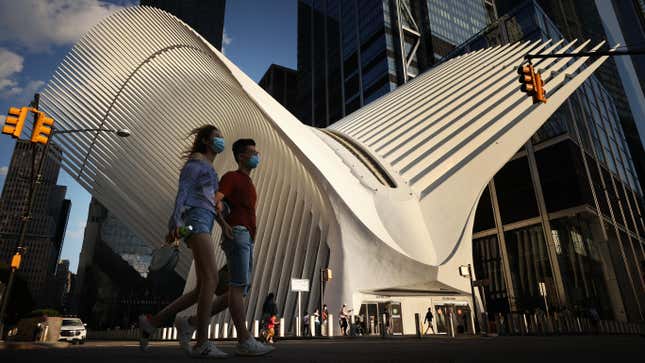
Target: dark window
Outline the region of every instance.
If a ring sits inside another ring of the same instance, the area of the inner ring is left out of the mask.
[[[493,210],[491,201],[490,196],[489,188],[486,187],[479,201],[477,206],[474,224],[473,232],[477,232],[495,228],[495,224]]]
[[[531,178],[527,159],[525,157],[509,161],[494,177],[502,221],[505,224],[535,217],[539,215],[537,204]]]

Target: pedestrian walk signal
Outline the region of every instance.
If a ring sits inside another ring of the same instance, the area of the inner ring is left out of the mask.
[[[28,114],[31,108],[24,107],[22,108],[10,107],[8,114],[5,121],[5,124],[2,129],[2,134],[10,135],[14,138],[20,138],[25,121]]]
[[[39,112],[37,118],[36,122],[34,126],[32,134],[31,141],[36,143],[47,144],[51,135],[53,129],[54,121],[52,118],[46,116],[44,112]]]
[[[523,65],[518,68],[518,72],[520,75],[519,81],[522,85],[521,86],[521,90],[532,96],[534,103],[543,102],[541,103],[546,103],[547,99],[545,95],[545,91],[543,87],[544,83],[539,73],[535,72],[534,68],[532,64],[526,64],[528,65]]]

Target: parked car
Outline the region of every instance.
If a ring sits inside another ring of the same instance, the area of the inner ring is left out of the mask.
[[[86,325],[78,318],[63,318],[60,329],[59,341],[65,341],[70,342],[74,344],[78,343],[83,344],[85,341],[87,336]]]

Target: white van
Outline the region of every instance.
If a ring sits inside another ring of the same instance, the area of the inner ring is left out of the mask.
[[[60,330],[59,341],[65,341],[73,343],[78,343],[82,344],[86,341],[87,333],[85,326],[79,318],[62,318]]]

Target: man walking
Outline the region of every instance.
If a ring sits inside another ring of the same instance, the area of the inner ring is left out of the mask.
[[[274,348],[261,343],[254,338],[246,327],[244,320],[244,298],[248,293],[250,287],[253,262],[253,252],[256,229],[256,216],[255,212],[257,197],[256,191],[250,176],[251,171],[259,165],[259,153],[256,148],[255,140],[249,139],[239,139],[233,145],[233,154],[238,166],[237,170],[229,172],[222,176],[216,196],[216,204],[226,200],[231,212],[221,222],[223,233],[222,248],[226,254],[229,273],[229,285],[228,306],[239,337],[239,342],[236,349],[237,355],[258,356],[271,352]]]
[[[429,306],[424,320],[424,324],[427,322],[428,325],[424,333],[424,335],[427,335],[429,330],[432,330],[432,333],[435,334],[432,322],[433,318],[433,315],[430,307]]]

